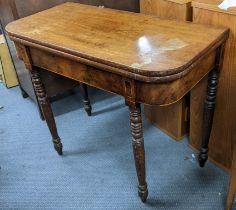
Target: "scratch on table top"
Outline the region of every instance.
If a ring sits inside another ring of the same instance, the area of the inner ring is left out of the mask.
[[[34,35],[38,35],[44,33],[45,31],[51,29],[47,26],[40,26],[42,27],[35,28],[31,30],[27,31],[25,31],[25,33]]]
[[[140,63],[134,63],[130,66],[133,68],[139,68],[145,65],[147,65],[151,63],[152,63],[152,58],[148,57],[150,58],[147,57],[144,62]]]
[[[172,51],[184,48],[185,47],[189,45],[185,42],[177,38],[171,39],[170,39],[156,47],[155,44],[151,44],[150,40],[149,39],[145,37],[141,37],[138,42],[139,53],[139,57],[141,61],[141,62],[138,63],[138,62],[131,64],[131,67],[136,68],[140,68],[146,65],[147,65],[151,64],[154,59],[159,55],[164,53],[168,51]]]
[[[160,53],[162,53],[166,51],[171,51],[180,49],[186,47],[188,44],[185,42],[177,38],[173,39],[170,39],[166,42],[159,48],[157,48],[157,51]]]
[[[34,29],[30,31],[28,31],[25,33],[32,34],[41,34],[42,32],[42,31],[38,29]]]

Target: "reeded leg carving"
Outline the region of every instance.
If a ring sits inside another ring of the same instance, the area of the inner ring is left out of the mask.
[[[31,72],[31,77],[34,89],[37,96],[37,98],[46,121],[51,134],[52,135],[54,147],[56,151],[57,151],[59,155],[62,155],[62,144],[59,136],[58,135],[57,129],[56,126],[55,121],[51,107],[51,106],[47,98],[45,90],[40,77],[38,69],[34,68],[33,69]]]
[[[198,158],[200,167],[204,167],[205,164],[208,158],[208,146],[211,132],[212,128],[213,119],[215,107],[216,94],[217,90],[218,80],[219,72],[217,68],[216,68],[210,72],[209,75],[208,81],[207,94],[204,106],[203,128],[202,144]]]
[[[133,151],[134,155],[135,162],[136,168],[139,184],[138,189],[138,193],[142,201],[145,202],[147,198],[148,194],[147,184],[146,181],[145,162],[145,156],[144,141],[142,128],[142,124],[141,111],[140,104],[139,104],[134,107],[130,105],[130,122],[132,134]]]
[[[81,83],[80,87],[80,91],[83,98],[84,108],[88,115],[89,116],[91,116],[91,113],[92,109],[88,95],[87,86],[86,84]]]

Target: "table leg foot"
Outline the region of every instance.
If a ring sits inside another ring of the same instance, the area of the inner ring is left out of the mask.
[[[88,95],[87,86],[86,84],[81,83],[80,87],[80,91],[83,98],[84,108],[88,115],[89,116],[93,115],[92,114],[92,109]]]
[[[199,165],[200,167],[204,167],[208,158],[208,149],[204,148],[201,148],[200,151],[198,158]]]
[[[138,193],[142,201],[145,202],[147,198],[148,194],[148,191],[146,181],[145,161],[145,156],[144,141],[142,127],[141,111],[140,104],[130,106],[130,120],[132,135],[133,150],[137,175],[138,177],[139,185],[138,189]]]
[[[147,199],[148,195],[148,193],[147,184],[143,185],[139,185],[138,188],[138,194],[142,201],[143,202],[145,203]]]
[[[88,116],[92,116],[92,110],[90,105],[89,107],[85,107],[85,111],[86,111]]]
[[[60,138],[58,139],[53,139],[53,141],[54,147],[58,154],[61,155],[63,154],[63,150],[62,152],[63,147],[62,142],[61,144]]]
[[[24,89],[20,87],[22,97],[24,98],[28,98],[29,96],[25,91]]]

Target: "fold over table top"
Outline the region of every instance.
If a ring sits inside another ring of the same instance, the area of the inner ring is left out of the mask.
[[[73,55],[112,67],[116,68],[127,73],[148,77],[170,77],[176,74],[185,73],[188,71],[190,66],[221,42],[226,39],[228,30],[224,28],[215,28],[191,23],[166,20],[162,20],[152,16],[101,8],[74,3],[66,3],[50,9],[16,21],[9,24],[6,29],[10,37],[28,45],[43,46],[54,50],[58,53]]]

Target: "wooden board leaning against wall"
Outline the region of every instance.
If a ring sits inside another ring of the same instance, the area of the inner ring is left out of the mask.
[[[174,104],[167,106],[160,107],[158,106],[151,106],[145,105],[144,108],[145,115],[151,123],[159,128],[170,136],[176,140],[179,140],[183,138],[183,136],[187,134],[189,129],[189,96],[186,96],[181,100]],[[174,19],[184,21],[191,21],[192,17],[191,0],[140,0],[140,11],[145,14],[154,15],[160,18],[167,19]]]
[[[233,148],[233,145],[236,141],[236,99],[235,95],[236,87],[236,35],[236,8],[231,8],[226,11],[218,9],[218,5],[223,1],[215,0],[197,0],[192,3],[193,9],[193,22],[204,24],[229,27],[230,29],[230,36],[226,45],[224,62],[220,77],[217,95],[216,107],[214,120],[209,149],[209,155],[212,160],[222,167],[228,170],[231,168]],[[191,93],[190,134],[190,146],[196,149],[199,149],[201,140],[199,137],[202,133],[201,125],[198,122],[202,119],[203,105],[200,101],[204,94],[206,87],[206,79],[197,86],[194,89]]]
[[[10,53],[4,36],[3,34],[0,34],[0,80],[2,80],[3,84],[8,88],[14,87],[18,85],[18,81],[17,77]]]

